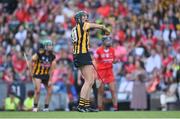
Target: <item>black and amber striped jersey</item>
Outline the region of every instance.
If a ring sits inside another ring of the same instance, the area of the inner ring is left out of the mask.
[[[45,52],[38,52],[35,54],[37,58],[35,58],[37,59],[33,61],[33,65],[32,72],[33,76],[45,76],[49,75],[49,73],[51,66],[52,63],[55,58],[55,55],[53,53],[49,53],[49,55],[46,55]]]
[[[72,29],[71,38],[72,36],[73,48],[73,54],[78,54],[87,53],[89,48],[89,41],[90,43],[89,38],[89,31],[90,23],[86,22],[82,24],[78,24]]]

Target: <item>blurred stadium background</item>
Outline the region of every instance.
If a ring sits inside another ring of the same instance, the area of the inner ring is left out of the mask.
[[[77,69],[73,68],[72,57],[72,45],[70,36],[71,30],[75,23],[73,16],[78,10],[86,10],[89,14],[90,21],[100,23],[105,23],[108,28],[112,31],[111,35],[116,56],[121,62],[114,64],[114,72],[117,83],[117,90],[119,105],[119,110],[133,110],[134,108],[130,106],[131,104],[133,91],[134,81],[132,76],[130,76],[136,69],[134,62],[141,60],[144,64],[144,69],[146,72],[148,77],[142,82],[146,87],[147,103],[148,105],[146,110],[159,110],[164,109],[161,107],[165,105],[168,107],[163,110],[180,110],[180,22],[180,0],[0,0],[0,89],[0,110],[8,110],[6,101],[9,97],[9,95],[15,95],[15,100],[21,104],[12,110],[24,110],[24,105],[32,107],[30,102],[32,101],[24,103],[28,96],[33,95],[33,86],[27,65],[22,52],[27,52],[28,60],[37,49],[39,39],[43,37],[48,37],[52,39],[54,44],[54,51],[56,55],[57,67],[53,75],[53,84],[54,82],[52,100],[50,106],[50,110],[63,110],[67,111],[72,110],[72,106],[75,105],[78,99],[78,93],[80,90],[80,85],[77,80]],[[97,47],[101,45],[101,31],[91,31],[91,52],[95,51]],[[110,100],[111,96],[107,86],[104,97],[106,111],[107,110],[111,110],[111,105]],[[43,85],[42,88],[40,106],[44,99],[45,91]],[[92,92],[92,100],[95,100],[95,97]],[[96,101],[94,101],[94,105],[96,105]]]

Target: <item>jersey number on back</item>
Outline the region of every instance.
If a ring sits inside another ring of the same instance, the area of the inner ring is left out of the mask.
[[[75,43],[79,40],[78,39],[76,27],[75,26],[72,30],[71,34],[72,42]]]

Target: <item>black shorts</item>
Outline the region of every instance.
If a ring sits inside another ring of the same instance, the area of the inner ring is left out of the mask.
[[[35,78],[40,79],[43,84],[47,86],[49,81],[49,75],[34,75],[33,78]]]
[[[85,53],[81,54],[74,54],[73,56],[75,68],[76,66],[77,68],[85,65],[92,65],[92,60],[90,54],[91,53]]]

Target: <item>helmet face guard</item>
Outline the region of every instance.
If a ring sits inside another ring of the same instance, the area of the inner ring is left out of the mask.
[[[88,19],[88,13],[85,11],[80,11],[78,12],[77,12],[74,18],[75,18],[76,23],[82,24],[83,23],[82,18],[83,16],[87,16]]]
[[[110,37],[106,36],[105,36],[102,38],[103,44],[105,47],[110,47],[112,45],[112,41]]]
[[[46,40],[41,40],[40,43],[39,48],[44,50],[51,51],[52,51],[52,48],[53,44],[51,40],[49,39],[44,39]],[[49,48],[49,46],[50,46],[50,47]]]

